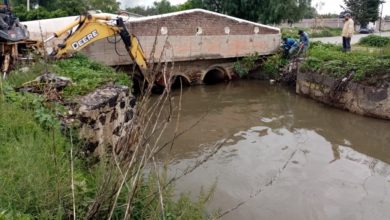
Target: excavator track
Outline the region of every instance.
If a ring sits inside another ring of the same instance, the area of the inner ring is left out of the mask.
[[[10,71],[11,71],[13,67],[19,63],[28,61],[32,59],[31,53],[32,51],[36,51],[38,49],[38,45],[37,41],[27,40],[21,40],[23,41],[11,42],[0,42],[0,54],[1,70],[4,78]]]

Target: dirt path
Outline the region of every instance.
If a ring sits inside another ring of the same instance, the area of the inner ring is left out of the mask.
[[[338,37],[333,37],[317,38],[313,38],[310,40],[315,41],[320,41],[324,43],[341,44],[342,44],[342,40],[341,36],[336,36]],[[358,43],[361,38],[366,36],[369,34],[357,34],[352,37],[351,43],[353,44]],[[390,36],[390,32],[384,32],[380,33],[375,33],[375,35],[388,36]]]

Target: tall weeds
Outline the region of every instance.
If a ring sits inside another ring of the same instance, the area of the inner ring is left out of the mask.
[[[178,130],[178,122],[172,118],[180,118],[180,105],[175,107],[171,93],[172,68],[165,64],[160,64],[162,71],[158,74],[148,74],[149,79],[144,79],[145,91],[138,99],[132,124],[122,128],[126,133],[109,154],[102,158],[100,162],[92,167],[88,166],[78,154],[81,144],[75,136],[75,132],[61,126],[59,121],[54,116],[56,103],[45,103],[45,98],[37,95],[17,93],[13,90],[9,83],[17,85],[23,84],[22,77],[11,77],[0,93],[3,97],[0,102],[0,219],[52,219],[57,218],[70,219],[203,219],[209,216],[205,213],[205,204],[210,198],[210,192],[203,192],[197,201],[191,201],[186,194],[177,198],[174,194],[174,183],[182,177],[168,178],[164,162],[158,160],[157,155],[161,150],[172,146],[176,138],[186,132]],[[153,85],[148,85],[146,81],[154,81],[156,77],[163,77],[167,85],[160,96],[152,96]],[[161,138],[169,123],[176,123],[175,131],[170,140],[162,143]],[[188,169],[182,176],[189,174],[202,163]]]

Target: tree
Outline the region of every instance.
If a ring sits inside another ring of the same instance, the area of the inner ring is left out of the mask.
[[[226,14],[245,19],[257,22],[259,21],[265,23],[280,23],[283,21],[291,20],[292,21],[298,21],[303,18],[306,13],[306,11],[310,10],[311,0],[223,0],[225,1],[217,0],[203,0],[204,8],[214,11]]]
[[[126,11],[141,15],[145,16],[161,14],[173,12],[179,10],[178,7],[179,6],[174,6],[167,0],[161,0],[159,1],[155,1],[151,7],[144,7],[138,6],[131,8],[127,8]],[[187,8],[186,9],[182,9],[182,10],[186,10]]]
[[[135,6],[137,7],[130,8],[126,8],[126,11],[140,15],[147,16],[154,15],[158,14],[156,9],[153,7],[147,7],[147,8],[139,6]]]
[[[308,9],[304,15],[304,18],[308,19],[312,19],[318,16],[318,13],[315,7],[310,7],[309,10]]]
[[[109,13],[114,13],[118,12],[120,4],[120,3],[115,0],[88,0],[87,2],[89,10],[90,9],[101,10],[101,11]]]
[[[159,0],[161,1],[156,1],[153,3],[154,7],[155,8],[157,13],[160,14],[168,13],[173,12],[177,10],[176,6],[172,6],[170,2],[167,0]]]
[[[27,13],[26,4],[27,0],[11,0],[11,5],[12,3],[14,13],[22,20],[30,20],[50,18],[65,16],[78,15],[86,13],[89,10],[101,10],[104,12],[109,12],[114,13],[119,10],[119,3],[115,0],[30,0],[30,3],[33,9]],[[39,6],[39,7],[35,9],[35,6]]]
[[[204,8],[204,5],[202,0],[189,0],[184,3],[178,6],[178,9],[179,11],[184,10],[199,8]]]
[[[162,0],[154,3],[153,7],[149,8],[140,8],[142,7],[128,8],[127,11],[143,15],[150,15],[156,13],[158,14],[190,9],[197,8],[201,8],[220,13],[229,15],[248,20],[256,22],[271,23],[271,24],[280,23],[283,21],[290,21],[295,22],[300,20],[306,16],[310,12],[314,13],[311,7],[311,0],[188,0],[184,3],[178,6],[172,6],[168,0]]]
[[[381,0],[344,0],[345,6],[346,4],[346,9],[351,12],[352,15],[357,22],[359,24],[363,27],[367,26],[368,23],[377,21],[379,17],[379,7],[382,2]]]

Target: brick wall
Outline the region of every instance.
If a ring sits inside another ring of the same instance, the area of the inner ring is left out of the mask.
[[[133,18],[126,22],[127,27],[131,33],[137,36],[148,59],[153,58],[158,61],[186,61],[243,57],[255,53],[262,55],[266,55],[273,54],[280,47],[280,31],[276,28],[204,10],[196,9],[163,15],[137,18]],[[118,39],[102,40],[93,43],[89,45],[81,51],[91,58],[108,65],[127,65],[132,63],[130,58],[122,43]],[[65,18],[51,19],[39,21],[33,21],[26,23],[33,39],[41,40],[39,24],[43,27],[43,31],[44,38],[61,28],[76,18]],[[50,47],[62,43],[57,38],[46,45]]]
[[[148,60],[153,59],[159,61],[188,61],[214,59],[220,59],[242,57],[256,53],[263,55],[273,54],[280,47],[280,34],[279,29],[207,11],[203,10],[190,10],[183,12],[179,12],[167,15],[155,16],[139,18],[134,19],[126,23],[128,28],[131,33],[137,36]],[[126,65],[132,63],[120,41],[116,46],[104,40],[91,44],[84,49],[84,53],[91,57],[108,65]]]
[[[169,17],[156,17],[151,19],[147,17],[132,21],[128,25],[129,30],[137,36],[148,36],[163,35],[160,28],[165,27],[170,35],[191,36],[196,35],[200,27],[202,30],[202,36],[219,35],[250,35],[255,34],[255,29],[257,29],[259,34],[278,34],[277,30],[268,28],[259,24],[257,25],[253,23],[245,22],[241,22],[238,20],[231,19],[221,16],[217,16],[214,14],[210,14],[201,11],[197,11],[190,13],[184,13]]]

